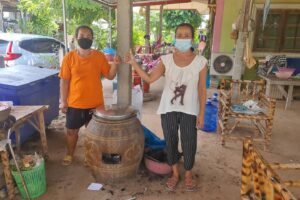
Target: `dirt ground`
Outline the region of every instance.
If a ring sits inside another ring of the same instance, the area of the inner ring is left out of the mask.
[[[65,167],[61,165],[61,161],[65,153],[64,126],[65,116],[61,115],[47,128],[47,134],[50,157],[46,164],[47,186],[47,193],[37,199],[46,200],[128,200],[139,199],[150,200],[154,199],[179,200],[199,199],[208,200],[235,200],[240,199],[241,169],[242,151],[242,142],[228,142],[224,148],[220,143],[220,135],[211,133],[206,133],[199,131],[198,138],[198,146],[194,171],[196,179],[200,187],[197,192],[185,192],[182,180],[178,186],[176,192],[169,192],[165,190],[164,185],[167,177],[150,174],[142,164],[136,177],[122,182],[111,185],[104,185],[103,189],[99,191],[91,191],[87,190],[88,185],[95,181],[88,168],[83,166],[84,154],[83,137],[84,139],[84,128],[80,133],[80,139],[78,144],[74,163],[71,166]],[[293,101],[292,108],[288,110],[284,110],[284,101],[278,101],[276,109],[271,148],[268,152],[263,152],[263,154],[268,161],[290,163],[296,162],[300,163],[300,147],[299,143],[300,139],[299,123],[300,111],[300,101]],[[156,113],[162,89],[163,79],[151,85],[150,93],[157,97],[155,101],[145,102],[143,108],[142,123],[160,137],[162,137],[162,130],[160,124],[160,118]],[[104,87],[106,103],[109,104],[112,100],[112,82],[104,81]],[[25,151],[32,151],[39,147],[39,140],[27,143],[21,148]],[[300,174],[293,173],[280,173],[283,179],[287,178],[300,179]],[[292,192],[298,197],[300,197],[300,191],[292,188]]]

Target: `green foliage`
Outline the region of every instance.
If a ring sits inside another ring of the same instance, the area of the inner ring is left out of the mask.
[[[202,16],[196,11],[192,10],[167,10],[163,12],[164,29],[167,31],[165,32],[170,34],[172,32],[174,33],[177,26],[182,23],[190,23],[195,29],[195,37],[197,34],[197,30],[196,30],[201,24],[201,23],[203,20]]]
[[[56,37],[61,40],[63,40],[63,33],[60,31],[59,33],[59,25],[62,26],[63,22],[62,0],[20,0],[19,6],[18,6],[21,11],[30,15],[30,19],[25,21],[21,19],[19,22],[22,32],[27,33],[31,33],[51,36]],[[102,30],[96,26],[92,26],[93,22],[98,20],[102,18],[108,21],[108,10],[99,4],[91,0],[66,0],[67,31],[69,35],[74,35],[75,30],[77,26],[82,25],[87,25],[93,27],[95,34],[95,42],[96,46],[103,48],[106,44],[108,35],[108,30]],[[114,18],[114,10],[112,13]]]
[[[184,22],[190,23],[194,26],[195,30],[195,36],[198,35],[197,29],[200,25],[203,20],[201,15],[197,12],[192,10],[165,10],[163,16],[163,30],[162,35],[163,41],[170,43],[174,40],[174,34],[176,26]],[[144,11],[139,13],[133,13],[133,42],[136,46],[137,44],[142,45],[145,43],[144,37],[145,33],[145,20]],[[150,29],[151,43],[157,40],[158,36],[159,28],[159,11],[151,10],[150,17]],[[199,38],[195,37],[195,42],[196,44]]]
[[[50,0],[21,0],[18,6],[20,10],[31,15],[30,19],[25,23],[24,21],[20,21],[19,23],[23,32],[40,34],[43,35],[54,35],[58,28],[58,26],[53,19],[54,18],[53,13],[54,15],[55,11],[52,6],[52,1]]]
[[[61,0],[20,0],[19,8],[22,12],[30,15],[30,19],[25,21],[21,20],[20,19],[19,24],[23,32],[28,33],[32,33],[52,36],[63,40],[63,34],[59,27],[62,27],[63,21]],[[99,27],[91,23],[95,22],[102,18],[107,21],[109,20],[108,9],[97,3],[91,0],[66,0],[67,31],[69,35],[73,35],[77,26],[82,25],[87,25],[93,28],[95,35],[94,46],[100,49],[104,48],[107,44],[108,30],[103,30]],[[201,16],[196,11],[184,10],[174,10],[170,11],[164,11],[163,34],[163,40],[167,42],[172,42],[175,29],[177,25],[183,22],[191,23],[196,28],[201,24],[202,20]],[[145,16],[134,12],[133,15],[133,45],[143,45],[145,42],[144,38],[145,32]],[[157,40],[159,28],[159,11],[152,10],[150,17],[150,27],[151,43]],[[113,47],[116,48],[116,30],[113,28],[112,35]],[[112,12],[113,26],[115,23],[115,12],[113,9]]]
[[[132,33],[133,46],[140,45],[144,45],[145,41],[144,39],[145,31],[145,17],[140,15],[139,13],[133,12],[133,35]]]
[[[96,21],[102,18],[108,21],[108,9],[106,9],[102,6],[99,4],[89,0],[79,0],[81,1],[75,0],[68,0],[67,3],[67,17],[69,21],[68,26],[69,24],[69,28],[68,32],[69,34],[73,34],[75,30],[78,25],[86,25],[91,26],[93,21]]]

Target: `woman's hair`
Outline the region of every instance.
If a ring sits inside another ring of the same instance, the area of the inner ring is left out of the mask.
[[[88,29],[91,33],[93,38],[94,33],[93,35],[93,31],[92,28],[88,27],[90,26],[83,25],[78,27],[77,27],[75,31],[75,38],[77,39],[79,32],[80,29]]]
[[[178,25],[175,30],[175,35],[177,31],[180,27],[186,27],[190,28],[192,36],[192,39],[194,39],[194,28],[191,24],[187,23],[182,23]]]

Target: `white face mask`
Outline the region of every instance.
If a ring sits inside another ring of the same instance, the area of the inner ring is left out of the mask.
[[[175,45],[176,49],[177,49],[182,52],[186,52],[186,51],[190,50],[190,49],[192,46],[192,40],[190,39],[175,39]]]

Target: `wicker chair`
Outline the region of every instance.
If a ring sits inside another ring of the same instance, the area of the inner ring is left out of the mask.
[[[265,96],[265,83],[263,80],[259,81],[255,81],[227,80],[222,80],[220,88],[220,95],[218,119],[218,131],[221,132],[222,140],[222,145],[225,145],[225,140],[229,139],[234,140],[243,140],[246,135],[237,134],[233,135],[232,132],[237,127],[246,127],[254,129],[254,134],[251,134],[252,139],[255,141],[263,142],[266,147],[270,141],[272,132],[273,120],[274,115],[275,111],[275,100],[269,98]],[[235,104],[239,104],[244,102],[248,100],[253,100],[259,103],[257,105],[265,111],[257,114],[249,114],[239,113],[232,111],[231,106]]]
[[[241,180],[241,199],[244,200],[254,199],[259,200],[296,200],[297,198],[291,193],[287,187],[300,187],[300,180],[287,180],[283,181],[276,172],[278,170],[300,170],[300,163],[295,163],[283,164],[277,163],[271,164],[266,161],[263,157],[257,150],[250,139],[245,139],[243,146],[243,152]]]

